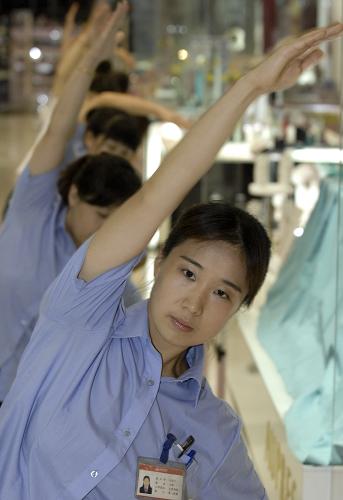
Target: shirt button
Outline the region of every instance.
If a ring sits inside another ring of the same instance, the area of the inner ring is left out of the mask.
[[[96,470],[92,470],[90,474],[92,478],[96,478],[98,476],[99,472]]]
[[[125,430],[124,432],[124,436],[127,437],[128,437],[132,434],[131,433],[129,430]]]
[[[154,380],[150,379],[147,381],[148,386],[154,386],[155,382]]]

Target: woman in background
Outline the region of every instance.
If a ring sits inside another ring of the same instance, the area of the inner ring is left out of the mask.
[[[99,228],[108,215],[142,186],[140,177],[125,159],[105,153],[94,156],[85,156],[65,167],[63,160],[71,126],[77,116],[91,77],[83,70],[95,67],[108,40],[103,38],[86,56],[67,84],[53,113],[49,127],[34,149],[30,161],[17,181],[5,219],[0,230],[0,253],[1,257],[0,278],[0,403],[4,398],[14,378],[21,355],[29,340],[38,316],[40,301],[47,287],[60,272],[76,249]],[[127,306],[138,300],[139,295],[133,284],[129,282],[125,294]],[[110,14],[104,14],[104,19]]]

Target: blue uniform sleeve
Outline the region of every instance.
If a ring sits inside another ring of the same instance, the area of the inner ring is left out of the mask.
[[[56,198],[57,190],[56,186],[59,173],[61,169],[58,167],[49,172],[38,175],[31,175],[28,166],[27,166],[20,175],[16,183],[9,205],[8,214],[18,212],[25,214],[26,212],[39,211],[51,206],[55,202]]]
[[[92,281],[86,282],[78,277],[90,242],[88,239],[74,254],[61,273],[49,287],[41,302],[40,314],[54,321],[73,327],[78,330],[82,329],[86,331],[107,331],[123,317],[124,311],[123,296],[126,284],[132,270],[138,262],[141,256],[136,257],[130,261],[99,276]]]
[[[215,472],[199,496],[198,500],[204,500],[210,498],[214,498],[217,500],[226,500],[230,497],[230,500],[268,500],[265,490],[260,480],[255,471],[244,444],[241,438],[240,429],[237,429],[237,434],[221,465]]]
[[[142,300],[142,297],[140,292],[131,279],[127,280],[127,281],[123,296],[124,300],[125,306],[128,307]]]

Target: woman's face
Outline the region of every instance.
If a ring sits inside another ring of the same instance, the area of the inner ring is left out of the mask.
[[[72,185],[70,189],[68,200],[68,208],[66,220],[66,228],[77,246],[79,246],[98,230],[109,215],[115,210],[115,206],[103,207],[89,204],[81,200],[78,195],[76,187]]]
[[[228,320],[240,307],[247,293],[246,270],[245,260],[241,254],[240,250],[227,243],[221,241],[201,242],[194,240],[187,240],[172,250],[168,257],[162,260],[158,260],[155,269],[155,284],[153,288],[149,304],[149,320],[150,334],[155,347],[162,353],[170,352],[171,355],[175,355],[192,346],[204,343],[216,336]]]

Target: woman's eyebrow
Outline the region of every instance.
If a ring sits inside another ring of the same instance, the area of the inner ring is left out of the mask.
[[[226,279],[222,279],[223,283],[232,288],[236,291],[242,294],[242,291],[240,287],[236,284],[231,281]],[[198,262],[194,260],[189,257],[183,255],[179,256],[186,261],[193,264],[194,265],[200,269],[204,269],[202,265]]]
[[[201,269],[204,269],[202,265],[198,262],[186,256],[182,255],[180,257],[185,260],[191,263],[197,267]]]

